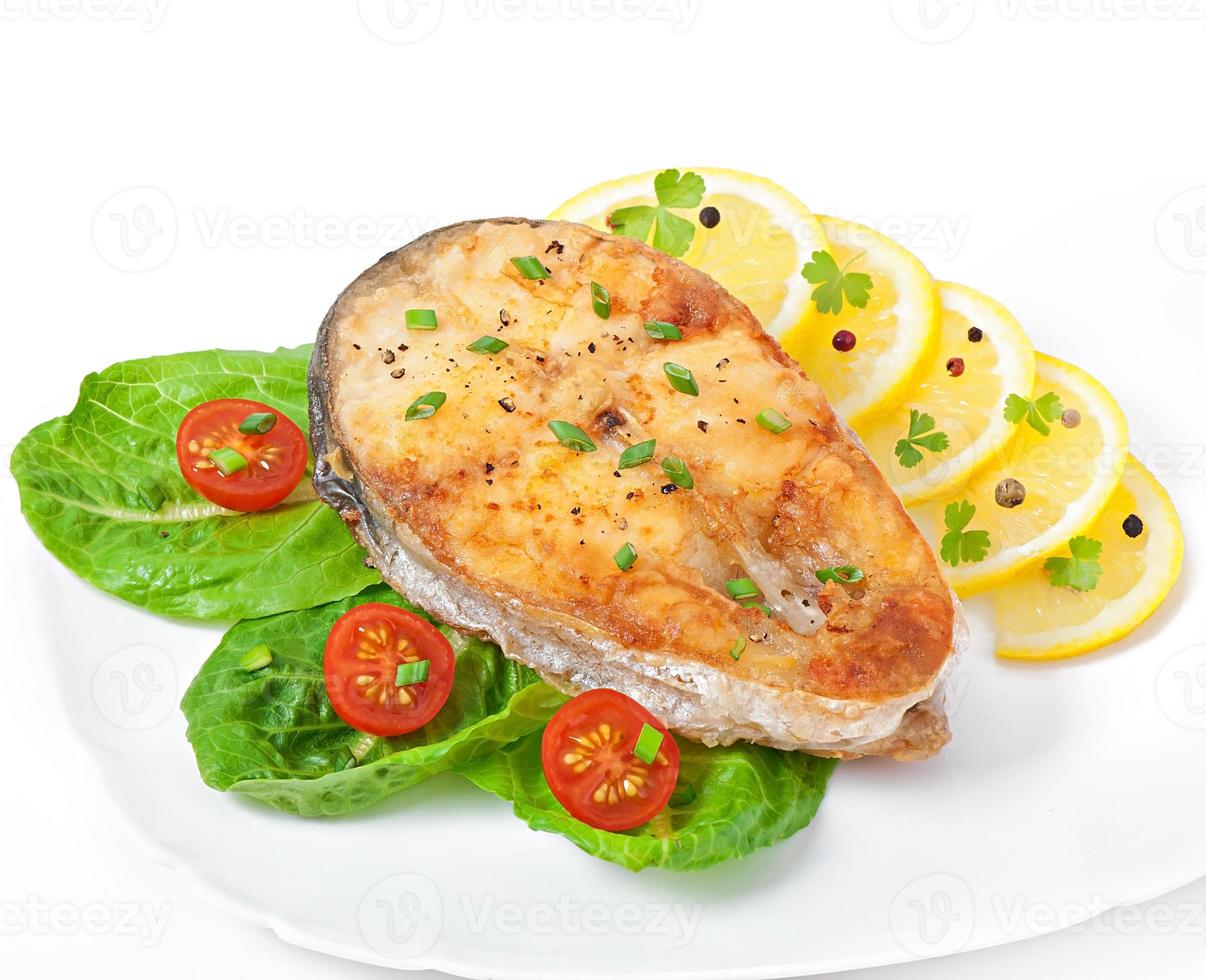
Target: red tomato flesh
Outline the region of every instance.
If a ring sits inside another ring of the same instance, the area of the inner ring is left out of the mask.
[[[324,677],[329,700],[340,718],[354,728],[373,735],[388,737],[405,734],[421,728],[438,714],[450,696],[455,672],[455,656],[449,641],[426,619],[398,607],[381,603],[367,603],[351,609],[336,622],[327,639],[324,655]],[[397,686],[398,665],[422,660],[430,662],[426,681]]]
[[[593,827],[609,831],[628,830],[646,823],[666,806],[675,788],[679,770],[679,753],[675,741],[660,721],[633,699],[612,689],[595,689],[579,695],[562,707],[547,724],[542,741],[542,761],[546,780],[555,797],[573,817]],[[663,733],[663,739],[651,766],[633,753],[645,723]]]
[[[178,463],[185,480],[203,497],[224,508],[245,512],[261,511],[276,506],[295,489],[305,472],[308,456],[305,438],[299,427],[280,411],[260,402],[246,399],[219,399],[199,404],[188,413],[178,429],[176,445]],[[247,461],[247,467],[225,476],[210,458],[210,452],[224,447],[236,451]],[[274,413],[277,421],[266,434],[244,434],[238,428],[250,416],[258,413]]]

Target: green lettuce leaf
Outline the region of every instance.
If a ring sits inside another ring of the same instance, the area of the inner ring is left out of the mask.
[[[84,380],[76,406],[70,414],[42,424],[29,433],[14,450],[11,469],[19,485],[23,512],[43,544],[74,573],[104,590],[156,612],[190,617],[230,619],[262,616],[352,596],[380,577],[363,565],[363,553],[332,509],[318,502],[307,477],[285,504],[261,514],[237,514],[208,503],[186,484],[176,462],[174,435],[186,412],[203,401],[225,397],[251,398],[270,403],[306,429],[308,346],[267,353],[216,350],[121,362]]]
[[[527,734],[539,731],[565,699],[540,681],[534,672],[505,658],[497,646],[440,627],[457,654],[457,671],[451,696],[439,715],[420,731],[396,738],[375,738],[351,728],[336,715],[327,698],[322,666],[324,644],[335,621],[352,607],[367,602],[389,602],[430,618],[385,586],[377,584],[357,596],[311,609],[241,622],[227,632],[186,693],[182,705],[202,779],[213,788],[252,796],[282,810],[306,816],[337,815],[365,808],[436,773],[473,760]],[[272,651],[272,664],[250,673],[239,666],[241,656],[261,643]]]
[[[515,813],[535,830],[558,833],[592,855],[637,870],[652,867],[682,871],[695,870],[743,856],[792,835],[810,823],[818,808],[835,761],[745,744],[713,749],[679,738],[680,778],[670,807],[647,825],[621,834],[597,830],[572,818],[553,796],[544,778],[541,760],[541,733],[536,732],[499,751],[457,768],[459,773],[480,787],[512,802]]]

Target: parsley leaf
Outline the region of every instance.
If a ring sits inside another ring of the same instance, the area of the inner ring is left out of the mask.
[[[1036,431],[1045,436],[1050,435],[1050,429],[1047,423],[1053,422],[1063,414],[1064,410],[1059,397],[1055,392],[1050,392],[1033,401],[1016,394],[1008,394],[1003,413],[1006,420],[1018,424],[1024,419]]]
[[[654,181],[655,194],[661,207],[694,208],[700,204],[705,190],[705,181],[701,176],[691,171],[681,176],[677,169],[668,169],[658,174]]]
[[[866,273],[846,271],[853,262],[862,257],[863,252],[851,258],[843,267],[839,268],[833,256],[828,251],[814,251],[810,262],[803,267],[802,274],[805,279],[816,286],[811,295],[820,313],[840,313],[843,306],[843,296],[852,306],[863,308],[867,305],[873,284],[870,276]]]
[[[949,437],[943,432],[935,432],[936,423],[932,416],[915,410],[910,410],[910,419],[907,437],[899,440],[895,446],[894,451],[902,466],[910,469],[915,467],[923,460],[922,448],[938,454],[949,447]]]
[[[1043,566],[1052,585],[1065,587],[1082,592],[1094,590],[1104,570],[1099,560],[1103,546],[1101,542],[1084,536],[1076,536],[1069,541],[1070,557],[1049,557]]]
[[[657,206],[639,205],[617,209],[608,217],[613,233],[648,241],[651,230],[653,234],[652,246],[672,256],[680,257],[686,253],[693,239],[695,227],[692,222],[670,212],[668,208],[694,208],[700,204],[705,190],[705,182],[701,176],[692,172],[681,174],[676,168],[659,172],[654,181],[654,190],[658,202]]]
[[[949,505],[945,508],[944,519],[947,530],[940,543],[940,555],[945,562],[955,568],[962,562],[974,563],[984,560],[991,544],[989,532],[985,530],[966,530],[977,508],[966,499]]]

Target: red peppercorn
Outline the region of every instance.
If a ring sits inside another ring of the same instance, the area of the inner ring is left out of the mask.
[[[964,372],[965,368],[965,364],[962,358],[955,357],[948,360],[946,364],[946,368],[949,374],[953,377],[960,377]]]
[[[832,342],[833,346],[837,351],[845,353],[851,351],[856,345],[856,337],[854,333],[848,330],[840,330],[834,334]]]

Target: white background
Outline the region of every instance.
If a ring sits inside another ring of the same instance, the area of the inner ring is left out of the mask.
[[[4,457],[32,424],[69,409],[82,374],[122,358],[196,348],[293,344],[308,340],[337,290],[380,254],[440,222],[500,214],[540,215],[591,182],[650,168],[707,164],[748,169],[781,181],[816,209],[865,219],[893,232],[940,276],[970,282],[1010,304],[1040,347],[1081,363],[1126,399],[1158,399],[1164,359],[1206,358],[1206,132],[1200,111],[1206,6],[1201,0],[1032,0],[780,3],[702,0],[429,0],[409,29],[389,25],[382,3],[143,0],[0,0],[0,258],[6,362],[0,429]],[[140,903],[167,914],[167,930],[152,946],[112,928],[92,936],[32,924],[0,930],[0,970],[10,975],[189,976],[380,976],[382,972],[305,953],[207,906],[167,871],[149,863],[107,799],[86,750],[69,731],[50,668],[21,654],[39,624],[25,616],[9,580],[3,728],[6,762],[0,810],[0,904],[31,901],[72,909]],[[1198,912],[1198,928],[1102,926],[945,961],[866,973],[867,977],[1043,976],[1201,976],[1206,959],[1206,883],[1163,900]],[[0,486],[5,553],[25,546],[14,486],[6,474]],[[1132,374],[1100,372],[1094,354],[1100,344],[1132,346]]]

